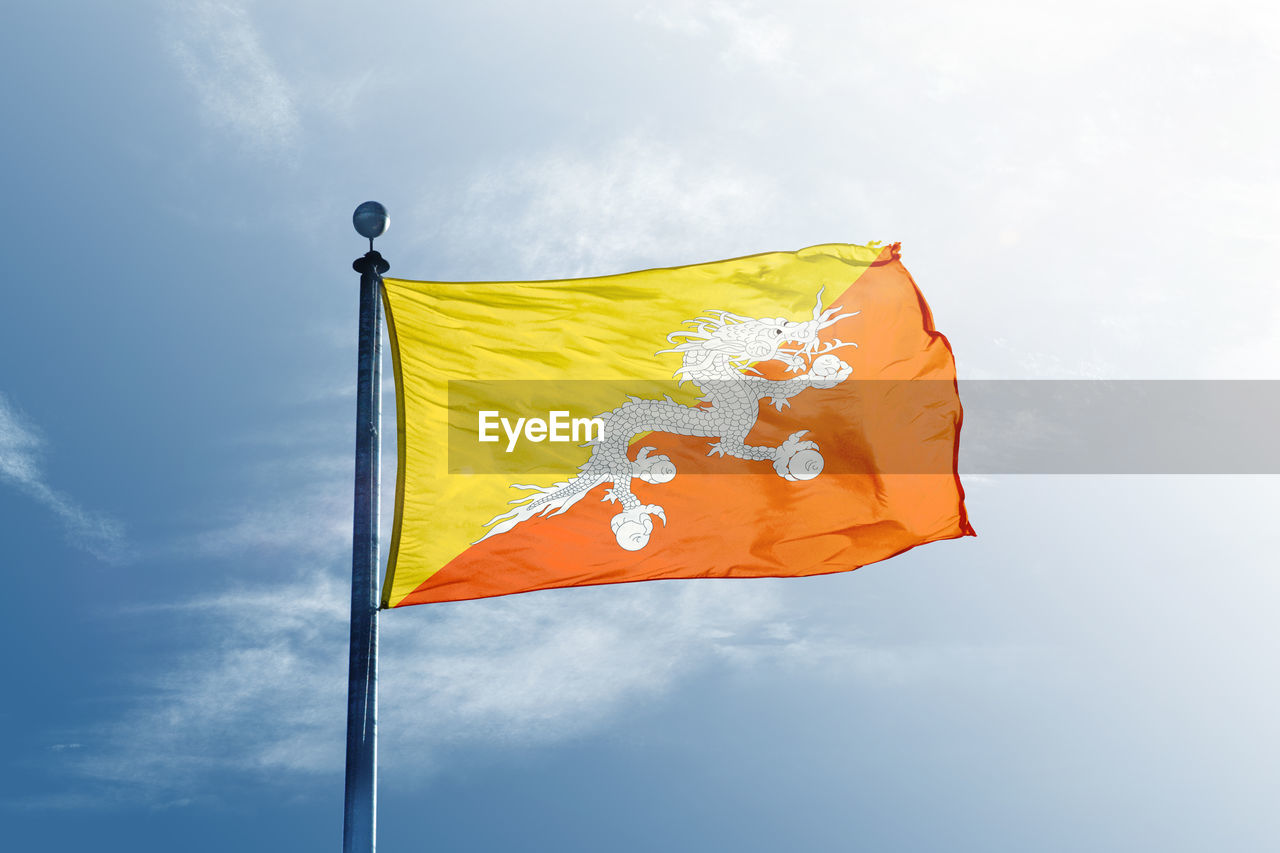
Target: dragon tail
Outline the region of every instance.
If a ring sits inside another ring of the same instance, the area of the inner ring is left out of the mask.
[[[512,488],[528,490],[533,493],[509,502],[517,505],[512,509],[496,516],[483,524],[490,529],[479,539],[471,544],[477,544],[495,535],[509,531],[520,523],[535,517],[558,515],[566,511],[584,497],[593,488],[605,479],[604,475],[590,476],[580,475],[547,487],[513,484]]]

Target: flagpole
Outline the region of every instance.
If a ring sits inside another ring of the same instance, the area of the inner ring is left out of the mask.
[[[390,220],[384,207],[376,202],[365,202],[356,209],[352,221],[358,233],[369,239],[369,252],[352,264],[360,276],[360,293],[351,612],[343,853],[374,853],[376,842],[377,712],[377,622],[378,608],[381,387],[381,276],[390,266],[373,247],[373,239],[385,232]]]

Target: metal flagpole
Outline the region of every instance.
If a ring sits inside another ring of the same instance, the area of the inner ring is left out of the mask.
[[[354,262],[352,267],[361,274],[358,365],[351,615],[343,853],[373,853],[376,845],[377,694],[377,626],[378,604],[381,388],[381,276],[390,266],[373,247],[373,239],[385,232],[390,220],[384,207],[376,202],[365,202],[356,209],[352,220],[358,233],[369,239],[369,252]]]

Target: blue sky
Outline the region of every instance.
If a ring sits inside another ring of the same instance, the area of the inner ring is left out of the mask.
[[[5,545],[0,790],[5,836],[21,850],[317,850],[340,843],[356,317],[354,205],[376,197],[394,218],[379,247],[404,278],[511,279],[600,274],[838,241],[899,240],[966,378],[1277,378],[1280,362],[1275,91],[1280,16],[1265,5],[918,3],[477,3],[53,2],[8,9],[0,40],[6,301],[0,313],[0,532]],[[967,477],[975,539],[935,544],[851,574],[790,581],[674,582],[551,592],[394,612],[384,616],[380,844],[383,850],[1267,850],[1280,844],[1276,603],[1276,479],[1261,477]]]

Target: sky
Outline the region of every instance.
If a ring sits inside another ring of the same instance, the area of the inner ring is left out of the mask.
[[[0,525],[5,581],[0,627],[0,817],[13,850],[337,850],[341,833],[358,277],[349,266],[366,248],[349,223],[358,202],[379,199],[393,219],[378,247],[401,278],[510,280],[604,274],[836,242],[897,241],[967,379],[1280,379],[1280,118],[1280,15],[1267,3],[739,2],[348,3],[52,0],[9,7],[0,34],[5,301],[0,313]],[[964,482],[976,538],[936,543],[848,574],[794,580],[677,581],[558,591],[387,612],[382,627],[379,843],[381,850],[997,851],[1266,850],[1280,847],[1280,716],[1276,477],[1170,474],[1148,476],[972,474]],[[386,385],[384,458],[393,459],[394,390]]]

